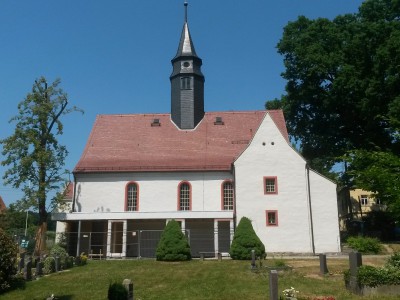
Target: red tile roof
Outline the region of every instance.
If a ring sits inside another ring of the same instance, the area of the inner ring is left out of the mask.
[[[73,196],[74,183],[72,182],[68,182],[66,185],[65,189],[64,190],[64,200],[72,200]]]
[[[185,171],[208,170],[230,170],[232,163],[245,148],[253,137],[265,115],[269,113],[284,137],[288,142],[288,135],[282,110],[272,110],[270,111],[227,112],[216,112],[206,113],[204,118],[194,130],[179,130],[171,120],[170,114],[141,114],[119,115],[101,115],[97,117],[88,141],[80,160],[74,169],[74,173],[97,172],[146,171]],[[216,117],[221,117],[223,125],[215,125]],[[155,119],[159,119],[160,126],[150,126]]]

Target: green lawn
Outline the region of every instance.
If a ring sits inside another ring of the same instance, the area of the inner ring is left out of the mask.
[[[189,299],[193,300],[216,299],[268,299],[268,274],[264,266],[260,272],[251,271],[249,261],[241,261],[225,260],[221,262],[213,260],[169,263],[150,260],[105,260],[101,261],[89,261],[86,266],[75,267],[70,270],[43,277],[38,280],[28,282],[23,290],[15,290],[0,296],[3,300],[12,299],[45,299],[53,293],[58,299],[106,299],[109,283],[114,281],[121,282],[126,278],[131,279],[134,283],[135,300],[162,299]],[[293,286],[300,291],[300,299],[312,299],[316,296],[332,295],[341,300],[350,299],[373,299],[371,298],[354,296],[346,291],[344,285],[342,271],[348,267],[348,261],[344,259],[328,259],[328,267],[331,274],[322,277],[318,275],[319,269],[319,260],[284,260],[287,264],[293,266],[293,270],[279,274],[279,286],[280,290]],[[363,257],[364,264],[380,265],[384,259],[374,258],[369,260]],[[378,299],[398,299],[395,297],[381,297]],[[263,263],[272,265],[274,261],[268,260]]]

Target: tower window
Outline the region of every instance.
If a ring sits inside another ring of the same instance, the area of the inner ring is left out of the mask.
[[[184,90],[192,89],[192,82],[191,77],[182,77],[181,80],[181,89]]]

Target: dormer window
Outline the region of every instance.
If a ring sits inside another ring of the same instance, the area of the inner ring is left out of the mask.
[[[222,119],[222,117],[217,116],[215,120],[214,125],[224,125],[224,123]]]
[[[151,124],[152,127],[157,126],[161,126],[160,120],[157,118],[153,119],[153,120]]]
[[[192,89],[192,82],[191,77],[181,77],[181,89],[184,90],[188,90]]]

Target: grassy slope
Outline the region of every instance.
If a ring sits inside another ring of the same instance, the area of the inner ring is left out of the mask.
[[[127,277],[134,282],[135,300],[162,299],[202,299],[268,299],[268,276],[267,271],[255,272],[250,271],[250,262],[225,260],[221,262],[215,261],[202,261],[196,260],[188,262],[171,263],[148,260],[114,260],[112,261],[89,261],[88,266],[76,267],[68,271],[40,278],[39,280],[28,282],[24,290],[16,290],[0,296],[0,299],[46,299],[50,294],[54,294],[60,299],[106,299],[109,282],[115,281],[120,282]],[[294,286],[303,298],[321,295],[334,295],[337,300],[348,299],[370,299],[352,295],[345,290],[342,273],[348,266],[348,260],[328,259],[328,268],[332,274],[324,277],[319,276],[319,260],[289,260],[285,262],[295,268],[292,272],[286,272],[279,275],[279,286],[280,290]],[[380,265],[384,259],[376,259],[369,261],[363,258],[365,264]],[[273,261],[269,260],[263,264],[273,264]],[[388,297],[378,299],[397,299]]]

